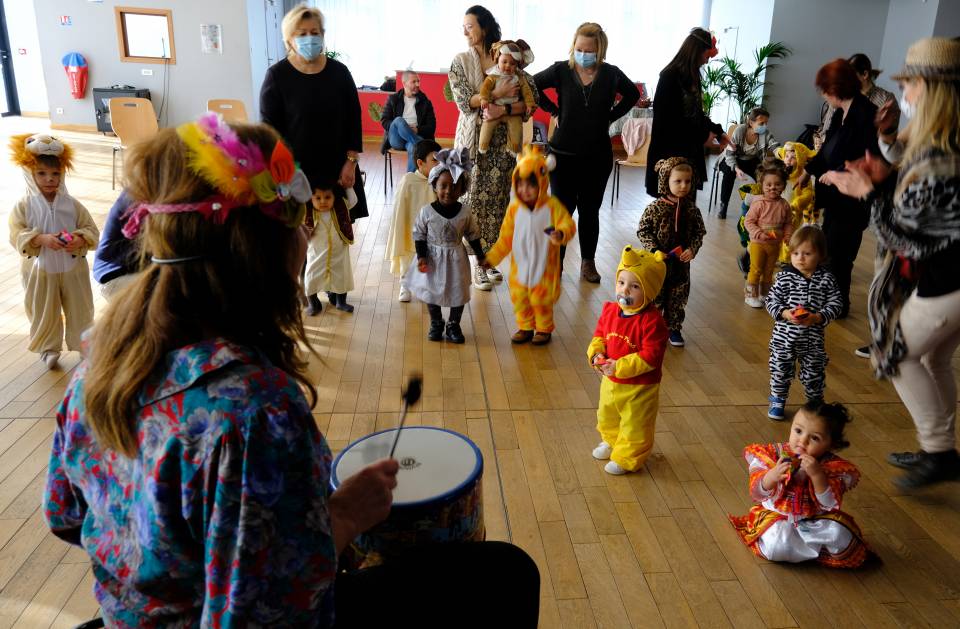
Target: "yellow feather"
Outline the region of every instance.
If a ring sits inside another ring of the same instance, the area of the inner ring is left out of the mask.
[[[190,168],[200,175],[222,194],[242,202],[254,202],[249,180],[237,174],[235,163],[216,146],[196,123],[189,123],[180,126],[177,130],[179,136],[190,151],[188,162]]]

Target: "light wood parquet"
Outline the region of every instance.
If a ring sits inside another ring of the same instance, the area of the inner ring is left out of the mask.
[[[634,241],[637,221],[646,202],[640,169],[624,169],[621,196],[613,206],[604,198],[597,265],[605,280],[599,287],[578,281],[578,246],[570,246],[553,343],[544,348],[510,345],[514,324],[507,287],[474,294],[462,322],[468,343],[460,346],[425,341],[428,316],[422,304],[396,302],[397,283],[383,259],[393,196],[383,197],[382,160],[372,145],[362,157],[372,217],[358,222],[353,253],[357,287],[349,299],[358,307],[352,316],[330,309],[306,322],[321,359],[310,364],[320,394],[315,419],[335,451],[368,432],[395,425],[404,374],[420,370],[425,376],[424,398],[408,419],[409,424],[442,426],[468,434],[485,456],[484,499],[488,537],[517,543],[533,556],[541,571],[541,626],[546,627],[960,627],[960,499],[953,483],[914,493],[901,493],[890,483],[896,472],[883,461],[887,451],[915,447],[913,425],[891,386],[873,379],[867,362],[852,354],[865,338],[864,296],[871,273],[873,239],[867,235],[854,274],[854,308],[849,319],[828,327],[828,398],[849,404],[855,416],[846,455],[863,470],[863,483],[844,500],[883,562],[857,572],[833,572],[813,565],[785,566],[758,560],[738,541],[725,516],[749,509],[742,447],[749,442],[785,438],[786,426],[766,419],[768,317],[742,303],[742,280],[733,259],[739,251],[734,220],[705,216],[709,234],[693,268],[693,286],[684,330],[688,346],[667,351],[654,454],[642,472],[624,477],[609,477],[589,453],[598,440],[594,427],[599,381],[583,356],[603,302],[611,297],[613,275],[622,245]],[[39,510],[56,407],[78,355],[66,353],[61,369],[49,371],[27,350],[17,252],[5,245],[0,256],[0,627],[69,627],[97,614],[87,558],[48,533]],[[78,169],[66,182],[101,224],[116,193],[110,190],[110,138],[66,133],[77,149]],[[7,241],[6,217],[23,189],[21,175],[5,159],[0,166],[0,230]],[[6,119],[0,122],[1,141],[14,132],[43,129],[46,121]],[[789,405],[802,401],[796,384]]]

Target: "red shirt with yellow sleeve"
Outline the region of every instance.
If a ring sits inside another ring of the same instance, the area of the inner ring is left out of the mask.
[[[588,360],[592,360],[594,355],[601,353],[610,359],[617,360],[615,375],[609,377],[612,382],[620,384],[632,384],[639,385],[660,383],[662,376],[662,366],[668,338],[668,330],[660,310],[650,305],[636,314],[624,316],[619,306],[612,302],[605,302],[593,338],[588,348]]]

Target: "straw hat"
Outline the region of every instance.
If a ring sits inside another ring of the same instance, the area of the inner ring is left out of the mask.
[[[921,39],[910,46],[907,52],[905,66],[898,72],[890,77],[898,81],[916,77],[940,80],[960,80],[960,41],[942,37],[931,37]]]

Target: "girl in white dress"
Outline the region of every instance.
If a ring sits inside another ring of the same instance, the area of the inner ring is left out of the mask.
[[[417,264],[409,266],[404,276],[404,283],[414,297],[427,304],[431,320],[428,339],[432,341],[446,340],[458,344],[466,342],[459,324],[465,305],[470,299],[470,266],[463,240],[466,239],[480,262],[484,259],[477,222],[468,206],[458,201],[467,189],[467,173],[472,166],[468,149],[449,149],[436,152],[437,164],[431,171],[428,180],[437,195],[436,201],[421,208],[412,228]],[[444,324],[441,307],[450,307],[448,323]]]
[[[351,188],[344,193],[336,184],[321,184],[313,186],[312,207],[312,228],[308,219],[308,230],[312,229],[308,244],[305,278],[305,291],[309,300],[307,314],[311,316],[318,314],[322,308],[317,293],[325,290],[332,306],[339,310],[350,313],[355,309],[346,300],[347,293],[354,289],[354,283],[349,248],[353,241],[353,232],[348,210],[356,203],[356,196]]]

